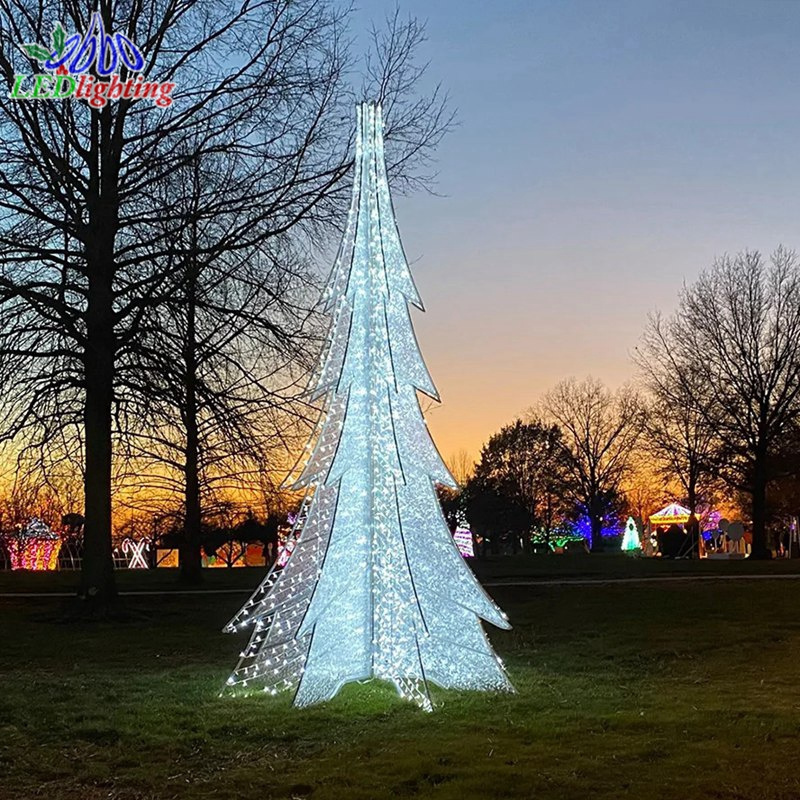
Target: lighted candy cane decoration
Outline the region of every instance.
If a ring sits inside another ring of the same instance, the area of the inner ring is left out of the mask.
[[[144,538],[137,541],[130,538],[125,538],[122,543],[121,548],[123,553],[129,556],[128,565],[128,569],[146,569],[149,567],[146,556],[146,552],[149,548],[149,540]]]

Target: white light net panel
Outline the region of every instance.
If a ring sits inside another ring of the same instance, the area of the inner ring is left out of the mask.
[[[325,294],[326,308],[332,319],[328,343],[312,386],[316,397],[324,397],[324,409],[297,486],[308,491],[295,525],[299,538],[286,566],[272,571],[225,630],[252,629],[251,639],[227,684],[233,688],[259,688],[271,693],[294,689],[297,707],[331,699],[346,682],[377,678],[393,683],[400,695],[430,711],[429,683],[446,688],[513,691],[502,665],[487,640],[480,619],[509,629],[506,617],[486,594],[460,555],[441,512],[434,485],[456,486],[429,435],[416,392],[439,399],[418,347],[409,314],[409,304],[422,308],[400,241],[387,180],[381,107],[367,102],[359,107],[353,194],[344,236]]]

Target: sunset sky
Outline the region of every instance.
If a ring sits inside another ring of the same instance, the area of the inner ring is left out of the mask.
[[[439,197],[419,195],[396,199],[401,234],[428,312],[414,317],[421,346],[444,403],[429,414],[430,427],[445,458],[464,447],[473,456],[492,433],[537,401],[542,392],[563,377],[593,374],[615,387],[634,375],[630,357],[651,308],[672,309],[683,280],[691,280],[720,253],[748,248],[770,251],[779,243],[800,248],[800,90],[800,2],[588,2],[404,0],[400,10],[427,20],[430,75],[449,90],[460,125],[439,147]],[[370,2],[358,15],[367,21],[392,11],[395,2]]]

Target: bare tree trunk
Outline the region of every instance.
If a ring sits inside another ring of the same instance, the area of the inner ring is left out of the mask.
[[[111,494],[112,450],[112,413],[114,366],[113,295],[111,284],[113,252],[113,234],[107,231],[101,242],[87,254],[90,277],[86,318],[86,346],[84,355],[85,383],[84,423],[85,429],[85,509],[83,565],[81,577],[80,596],[99,607],[109,604],[117,596],[112,556],[112,517]]]
[[[547,549],[549,550],[551,537],[552,525],[553,509],[552,494],[548,491],[546,501],[545,524],[545,544]]]
[[[181,581],[185,583],[197,584],[202,582],[201,541],[201,510],[198,468],[198,444],[197,427],[194,420],[190,420],[187,428],[185,503],[184,539],[181,555]]]
[[[766,499],[767,479],[764,461],[766,457],[757,453],[753,466],[752,493],[752,540],[751,558],[758,559],[770,559],[772,555],[767,543],[766,528],[766,522],[767,506]]]
[[[591,534],[591,552],[604,552],[604,545],[602,535],[602,520],[596,512],[592,512],[590,516]]]
[[[181,556],[181,579],[183,583],[197,584],[202,582],[201,543],[201,514],[199,459],[199,436],[197,390],[196,273],[194,264],[190,264],[187,285],[187,323],[186,342],[184,354],[186,383],[186,403],[185,414],[186,436],[185,467],[185,501],[184,534]]]
[[[602,520],[601,501],[599,495],[595,494],[590,499],[588,510],[590,522],[590,534],[591,538],[590,545],[591,552],[604,552],[604,546],[602,532]]]
[[[90,163],[88,190],[88,233],[85,244],[88,285],[86,315],[86,334],[83,358],[85,399],[83,412],[85,433],[85,510],[83,563],[79,595],[99,608],[110,605],[117,596],[112,553],[112,513],[111,490],[112,466],[112,407],[114,392],[116,346],[114,296],[115,244],[118,222],[118,142],[113,139],[110,112],[107,108],[99,115],[92,115],[90,133],[94,157]]]
[[[692,515],[696,515],[698,499],[697,484],[698,486],[698,469],[691,463],[691,459],[687,459],[690,463],[687,471],[688,475],[688,479],[686,483],[688,508]]]

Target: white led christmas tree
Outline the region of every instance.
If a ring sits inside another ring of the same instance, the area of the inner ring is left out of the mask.
[[[641,549],[641,545],[639,535],[637,524],[633,518],[629,517],[627,521],[621,549],[626,552]]]
[[[434,484],[456,486],[430,437],[418,403],[417,390],[439,399],[420,352],[409,317],[409,303],[423,309],[402,249],[390,196],[384,156],[381,106],[365,102],[359,108],[353,193],[346,229],[324,298],[332,323],[327,347],[313,384],[316,398],[325,398],[323,415],[297,486],[308,491],[295,526],[301,528],[299,539],[285,568],[273,570],[225,630],[253,629],[250,641],[228,685],[262,688],[271,693],[295,688],[295,705],[302,706],[330,699],[346,682],[377,678],[393,683],[399,693],[430,711],[429,682],[445,688],[512,690],[511,686],[482,629],[480,618],[507,629],[506,617],[487,596],[460,555],[441,512]]]

